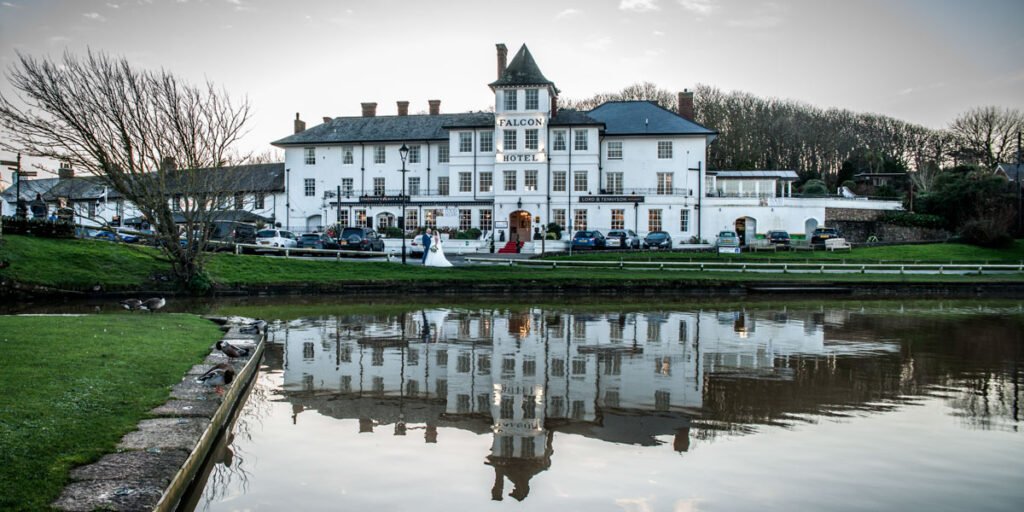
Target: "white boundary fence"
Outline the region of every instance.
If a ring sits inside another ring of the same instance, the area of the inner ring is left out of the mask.
[[[671,261],[660,262],[654,261],[624,261],[543,260],[467,257],[465,261],[473,263],[550,268],[614,268],[626,270],[724,271],[731,272],[804,273],[921,274],[993,274],[1024,273],[1024,261],[1014,264],[967,263],[885,263],[805,262],[747,262],[725,261],[689,261],[685,262]]]
[[[284,257],[288,258],[292,256],[313,255],[333,255],[336,259],[340,259],[342,255],[355,256],[386,256],[390,262],[394,255],[390,252],[372,251],[339,250],[327,249],[319,249],[288,247],[273,247],[264,245],[248,244],[225,244],[234,246],[234,254],[240,254],[243,249],[251,249],[256,252],[270,252],[283,253]]]

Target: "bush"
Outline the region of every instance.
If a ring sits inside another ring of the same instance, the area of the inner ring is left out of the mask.
[[[983,247],[996,248],[1007,248],[1013,245],[1013,239],[1010,234],[1006,223],[1002,222],[998,219],[975,219],[965,222],[960,232],[961,240],[966,243]]]
[[[801,192],[805,196],[827,196],[829,192],[824,182],[813,178],[805,183]]]
[[[559,224],[555,223],[549,223],[547,226],[547,233],[554,233],[555,240],[560,240],[562,236],[563,229]]]
[[[945,219],[937,215],[903,212],[888,212],[879,219],[883,222],[899,226],[940,229],[945,226]]]
[[[72,222],[62,221],[52,221],[44,219],[28,218],[17,218],[9,216],[2,217],[4,234],[29,235],[45,238],[74,238],[75,232],[75,227]]]
[[[399,228],[394,226],[390,226],[381,230],[380,233],[383,236],[387,238],[400,238],[404,235],[403,230]]]
[[[479,239],[482,233],[481,229],[475,228],[471,228],[465,231],[457,231],[453,237],[454,239],[469,240],[475,240]]]

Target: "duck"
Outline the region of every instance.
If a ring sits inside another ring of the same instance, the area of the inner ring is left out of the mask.
[[[216,348],[229,357],[234,358],[247,356],[250,352],[249,348],[238,347],[226,341],[221,340],[216,343]]]
[[[162,308],[167,304],[163,296],[158,298],[153,298],[147,299],[141,303],[141,308],[152,312]]]
[[[229,385],[233,381],[235,374],[233,367],[227,363],[220,363],[209,370],[196,380],[208,386],[214,386],[219,394],[223,393],[221,386]]]
[[[142,307],[143,301],[139,299],[135,298],[131,298],[120,301],[120,305],[125,309],[131,311],[139,310]]]

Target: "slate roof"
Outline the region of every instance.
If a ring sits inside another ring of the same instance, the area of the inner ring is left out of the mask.
[[[798,180],[798,173],[794,170],[720,170],[710,171],[706,173],[710,175],[715,175],[719,178],[734,179],[745,179],[768,178],[773,178],[785,180]]]
[[[586,113],[577,110],[561,109],[556,112],[555,117],[551,118],[550,125],[555,126],[584,125],[603,125],[603,123],[591,117]]]
[[[1019,175],[1024,180],[1024,164],[1019,164],[1003,163],[998,165],[995,172],[1004,174],[1009,181],[1016,181]]]
[[[340,117],[273,142],[272,145],[281,146],[332,143],[354,143],[447,140],[449,136],[444,127],[494,126],[492,113],[461,113],[455,114],[392,116],[358,117]]]
[[[253,164],[191,170],[181,170],[173,172],[168,178],[168,189],[172,191],[183,188],[195,188],[200,185],[208,191],[229,193],[244,192],[266,192],[285,191],[285,168],[284,163],[270,163],[268,164]],[[184,180],[189,172],[206,173],[220,173],[222,176],[204,179],[196,185],[175,185],[176,180]]]
[[[588,112],[588,116],[605,124],[605,134],[609,136],[679,135],[697,135],[714,136],[716,132],[687,119],[650,101],[612,101],[603,104]]]
[[[57,184],[59,178],[44,178],[42,179],[23,180],[21,183],[21,197],[27,201],[35,199],[36,193],[45,195],[51,188]],[[17,185],[12,183],[0,196],[5,202],[12,203],[16,202]]]
[[[499,79],[489,84],[491,88],[507,86],[549,85],[554,88],[554,83],[546,78],[540,70],[525,43],[507,66],[504,72]]]

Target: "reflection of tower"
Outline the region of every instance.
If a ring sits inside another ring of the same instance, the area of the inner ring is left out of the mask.
[[[529,493],[529,483],[532,477],[549,468],[551,463],[553,431],[544,431],[543,439],[544,439],[543,447],[531,447],[534,451],[533,456],[527,456],[521,444],[519,456],[507,456],[495,455],[493,450],[486,463],[495,469],[495,479],[491,491],[491,499],[495,501],[502,501],[504,492],[504,479],[508,478],[513,485],[513,489],[508,495],[519,501],[525,500]],[[533,440],[537,438],[521,438]]]

